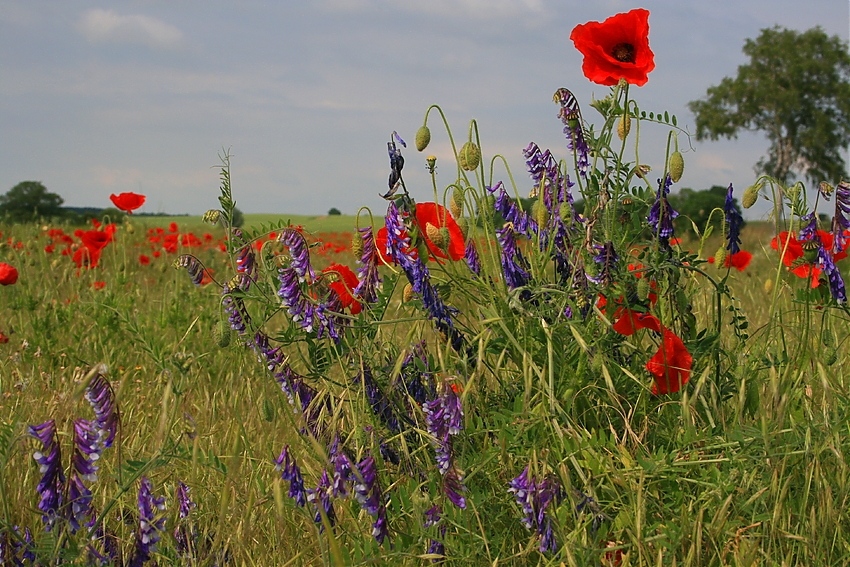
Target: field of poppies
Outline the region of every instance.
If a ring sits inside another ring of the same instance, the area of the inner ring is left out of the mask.
[[[848,410],[846,293],[842,274],[850,232],[850,185],[840,180],[811,192],[764,177],[730,186],[712,228],[687,224],[666,198],[684,173],[684,158],[673,150],[657,176],[627,156],[640,122],[678,134],[675,119],[641,113],[629,89],[645,83],[655,64],[648,43],[648,11],[634,10],[572,31],[589,80],[611,87],[610,97],[595,103],[603,122],[591,130],[573,93],[560,88],[553,98],[565,141],[565,160],[531,142],[524,151],[528,178],[500,171],[473,123],[461,144],[446,130],[456,163],[441,164],[439,181],[434,156],[417,155],[396,131],[388,139],[389,174],[385,210],[330,219],[264,216],[235,227],[229,156],[221,156],[219,206],[198,219],[137,217],[145,196],[126,192],[110,198],[126,217],[93,219],[87,226],[3,225],[0,253],[0,564],[413,565],[428,563],[475,565],[844,565],[850,556],[850,531],[844,510],[850,494]],[[743,224],[742,207],[767,198],[782,212],[768,221]],[[408,187],[404,165],[415,160],[429,168],[431,187]],[[412,140],[420,153],[430,145],[432,105]],[[836,204],[831,223],[814,214],[820,198]]]

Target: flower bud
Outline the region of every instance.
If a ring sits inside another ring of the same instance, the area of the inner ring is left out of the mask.
[[[672,182],[677,183],[681,179],[684,169],[684,160],[680,151],[676,151],[671,154],[669,162],[669,172]]]
[[[203,222],[210,224],[216,224],[220,221],[221,211],[216,209],[212,209],[205,212],[203,216]]]
[[[830,366],[834,365],[837,361],[838,357],[837,356],[837,352],[836,348],[832,347],[827,350],[824,362],[825,366]]]
[[[456,219],[460,219],[463,213],[464,201],[463,190],[456,186],[453,190],[452,196],[449,204],[449,208],[452,215]]]
[[[715,266],[719,269],[723,269],[724,265],[726,259],[727,253],[726,247],[722,245],[715,254]]]
[[[463,170],[470,171],[477,169],[480,163],[481,155],[480,150],[477,145],[470,141],[467,141],[461,148],[458,155],[458,163]]]
[[[761,185],[757,183],[748,187],[743,194],[741,203],[743,208],[747,209],[754,205],[757,200],[759,196]]]
[[[548,211],[544,203],[540,200],[536,200],[532,206],[532,213],[533,217],[537,223],[541,227],[545,227],[548,222]]]
[[[641,301],[645,301],[648,299],[650,290],[650,283],[647,277],[643,277],[638,280],[636,287],[636,292],[638,297]]]
[[[364,246],[363,241],[358,230],[358,232],[355,232],[354,236],[352,237],[351,244],[352,253],[357,257],[362,257],[364,250]]]
[[[429,144],[431,139],[431,135],[430,130],[426,125],[422,125],[417,131],[415,137],[415,143],[416,149],[420,152],[427,148]]]
[[[618,122],[617,131],[618,136],[620,140],[624,140],[628,135],[630,131],[631,123],[631,117],[628,112],[624,112],[621,116]]]
[[[414,291],[412,285],[408,282],[403,289],[403,302],[407,302],[411,301],[414,297]]]
[[[426,159],[426,168],[429,172],[433,174],[435,170],[436,162],[437,158],[433,155],[429,155]]]
[[[448,239],[448,231],[447,228],[445,236],[443,232],[439,227],[429,223],[426,223],[425,230],[426,235],[431,242],[440,250],[445,250]]]
[[[469,231],[469,222],[468,218],[464,217],[460,217],[455,220],[465,240],[467,239]]]
[[[765,294],[769,294],[772,292],[774,283],[772,278],[767,278],[764,282],[763,287]]]
[[[231,330],[227,321],[221,319],[213,330],[214,338],[217,345],[221,348],[225,348],[230,345],[231,335]]]

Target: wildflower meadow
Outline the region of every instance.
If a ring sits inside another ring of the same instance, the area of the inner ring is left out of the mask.
[[[526,172],[511,171],[504,156],[491,155],[475,121],[464,124],[457,139],[440,105],[425,108],[423,124],[387,126],[388,179],[375,180],[387,207],[333,220],[265,216],[235,227],[234,211],[240,188],[231,185],[231,157],[223,152],[217,180],[220,206],[199,219],[140,217],[145,196],[128,192],[103,198],[125,214],[76,227],[46,222],[1,227],[0,271],[0,565],[727,565],[843,565],[850,561],[850,526],[843,510],[850,496],[847,363],[848,309],[843,276],[850,239],[850,183],[834,178],[812,188],[768,178],[717,180],[729,189],[706,227],[689,222],[667,200],[688,169],[681,150],[689,136],[675,115],[643,111],[638,93],[656,65],[649,44],[649,11],[638,9],[574,27],[570,39],[583,55],[586,79],[611,88],[605,99],[582,102],[565,87],[553,93],[553,127],[563,130],[564,146],[548,149],[522,139]],[[743,222],[742,209],[769,200],[775,213],[768,220]],[[432,137],[450,142],[456,159],[446,164],[427,154]],[[654,128],[669,133],[666,148],[642,148],[639,132]],[[430,187],[405,183],[410,167],[428,169]],[[824,199],[835,206],[831,220],[814,213]],[[664,158],[647,166],[637,150]]]

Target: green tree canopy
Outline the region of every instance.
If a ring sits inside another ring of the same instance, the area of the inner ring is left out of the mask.
[[[0,217],[5,217],[14,222],[26,222],[38,219],[61,216],[64,212],[62,206],[64,199],[57,194],[49,192],[41,182],[35,181],[23,181],[12,188],[4,195],[0,196]]]
[[[696,117],[696,139],[736,138],[740,130],[760,131],[765,133],[770,143],[769,153],[756,164],[756,172],[767,174],[787,183],[792,173],[797,172],[815,184],[823,180],[834,182],[845,176],[845,163],[840,153],[850,141],[850,56],[845,43],[837,36],[830,37],[819,27],[802,32],[776,27],[762,30],[756,40],[748,39],[742,49],[751,61],[739,67],[736,78],[724,78],[719,85],[710,87],[704,99],[690,102],[689,107]]]

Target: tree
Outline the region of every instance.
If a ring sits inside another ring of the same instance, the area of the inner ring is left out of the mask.
[[[688,103],[690,110],[696,115],[696,139],[736,138],[740,130],[763,131],[771,144],[767,154],[756,165],[756,173],[765,173],[787,184],[794,170],[815,184],[824,181],[836,182],[845,176],[845,163],[840,153],[850,141],[850,56],[845,43],[837,36],[830,37],[819,27],[802,32],[775,27],[762,30],[758,38],[746,40],[743,51],[750,59],[750,63],[738,67],[736,78],[724,78],[718,86],[709,87],[706,98]]]
[[[64,199],[57,194],[49,192],[41,182],[35,181],[24,181],[16,185],[4,195],[0,196],[0,215],[14,222],[27,222],[42,218],[62,216],[64,212],[62,206]]]
[[[341,215],[342,214],[340,210],[334,207],[328,211],[328,215],[331,216]]]

